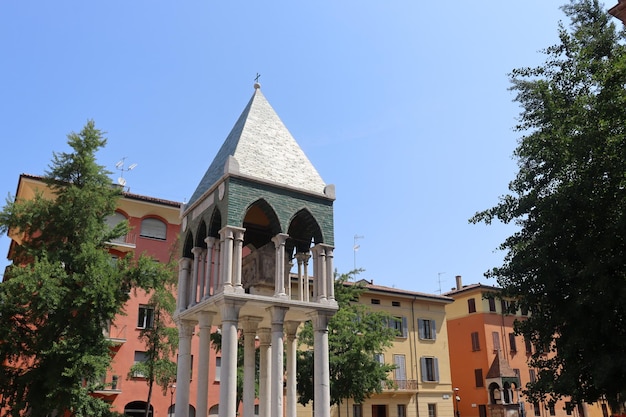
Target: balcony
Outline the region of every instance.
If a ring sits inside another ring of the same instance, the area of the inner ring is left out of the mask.
[[[114,324],[106,326],[103,330],[103,334],[112,345],[114,349],[115,348],[120,346],[126,342],[126,326],[119,328]]]
[[[409,380],[403,379],[401,380],[391,379],[392,385],[393,386],[389,387],[383,383],[383,391],[388,393],[393,392],[399,392],[414,393],[418,391],[418,380]]]
[[[116,249],[125,252],[133,250],[136,248],[136,243],[137,233],[129,233],[125,235],[111,241],[106,242]]]
[[[94,393],[106,397],[118,395],[122,392],[122,387],[121,387],[123,379],[118,375],[107,375],[101,379],[100,383],[96,390],[94,390]]]

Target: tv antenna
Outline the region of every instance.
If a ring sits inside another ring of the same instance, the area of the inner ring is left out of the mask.
[[[358,269],[357,268],[356,257],[356,252],[359,250],[360,246],[361,245],[357,244],[357,240],[365,238],[363,237],[365,236],[355,234],[354,237],[353,251],[354,253],[354,270]]]
[[[124,172],[127,172],[132,170],[137,167],[137,163],[130,164],[127,168],[125,165],[125,161],[127,157],[124,157],[114,165],[120,172],[120,177],[118,177],[117,181],[120,186],[125,187],[126,185],[126,180],[124,177]],[[129,189],[128,187],[127,192]]]
[[[441,285],[442,282],[441,277],[441,276],[446,273],[444,272],[439,272],[437,273],[438,277],[438,287],[439,285],[438,292],[440,296],[442,292]]]

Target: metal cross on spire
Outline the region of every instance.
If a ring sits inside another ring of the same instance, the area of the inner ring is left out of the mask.
[[[256,76],[254,80],[255,80],[255,83],[258,83],[259,81],[259,79],[261,75],[258,73],[256,73]]]

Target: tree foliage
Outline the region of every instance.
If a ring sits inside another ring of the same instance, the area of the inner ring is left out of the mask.
[[[77,417],[112,415],[109,404],[88,394],[101,387],[101,378],[110,366],[110,346],[102,331],[121,310],[128,297],[129,289],[136,286],[150,288],[151,276],[142,272],[144,263],[125,259],[117,263],[111,262],[107,243],[127,233],[128,224],[121,224],[112,229],[105,222],[106,217],[114,212],[121,190],[112,186],[106,170],[96,163],[95,152],[106,144],[106,139],[90,120],[80,132],[67,135],[71,152],[55,153],[44,179],[54,195],[49,200],[40,193],[30,200],[8,200],[0,215],[0,231],[21,237],[21,244],[12,246],[14,263],[8,268],[0,288],[0,407],[5,415],[15,416],[26,415],[40,416],[65,412]]]
[[[489,223],[495,219],[505,222],[515,222],[520,229],[499,246],[506,252],[503,264],[486,274],[497,279],[506,296],[514,297],[522,308],[530,312],[528,319],[517,324],[517,330],[539,347],[532,357],[530,365],[539,369],[537,382],[529,384],[527,392],[534,400],[553,401],[563,396],[571,396],[575,402],[594,402],[605,397],[615,412],[622,408],[626,393],[626,164],[626,53],[623,30],[618,32],[607,14],[596,0],[574,0],[561,8],[571,20],[569,27],[559,24],[560,43],[544,50],[546,61],[540,67],[515,69],[512,73],[512,88],[522,109],[516,131],[523,133],[515,152],[519,167],[518,173],[509,186],[511,193],[502,197],[495,207],[476,214],[470,221]]]
[[[384,386],[392,387],[393,383],[388,378],[389,372],[395,369],[394,365],[380,363],[375,356],[391,346],[397,334],[395,329],[388,326],[390,316],[383,312],[373,312],[366,306],[357,302],[360,296],[366,289],[363,284],[351,282],[351,278],[359,271],[355,271],[340,275],[335,281],[335,298],[339,306],[338,312],[331,318],[328,327],[330,386],[331,405],[340,405],[345,399],[350,399],[359,404],[375,393],[380,393]],[[313,400],[313,392],[314,358],[312,348],[314,343],[312,322],[306,322],[298,336],[299,347],[297,362],[297,380],[298,402],[305,405]]]
[[[176,306],[176,300],[174,294],[176,283],[175,265],[173,261],[166,266],[147,260],[143,272],[152,271],[153,282],[151,286],[152,290],[147,306],[152,314],[150,321],[140,332],[139,339],[146,345],[146,360],[135,364],[130,368],[128,376],[130,379],[140,374],[144,377],[148,386],[148,391],[146,403],[145,416],[149,416],[154,385],[156,383],[161,389],[164,395],[176,378],[177,364],[171,360],[178,348],[178,329],[173,326],[172,316]]]

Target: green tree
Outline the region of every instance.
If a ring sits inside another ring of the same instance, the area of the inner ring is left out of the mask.
[[[140,332],[139,339],[145,343],[146,349],[146,360],[132,365],[127,378],[133,378],[139,375],[145,378],[149,388],[146,402],[145,417],[149,416],[154,385],[155,383],[161,388],[164,396],[176,378],[177,364],[171,359],[178,349],[178,329],[172,325],[172,318],[176,305],[174,294],[177,279],[173,261],[168,265],[163,265],[147,260],[142,270],[145,275],[149,270],[152,278],[151,288],[153,289],[146,307],[147,320],[146,325]]]
[[[495,207],[476,214],[470,221],[490,223],[495,219],[518,224],[519,230],[499,245],[506,253],[502,266],[494,268],[486,275],[497,278],[505,296],[514,297],[522,308],[530,312],[528,319],[517,323],[517,330],[538,347],[529,364],[539,369],[537,382],[529,384],[526,392],[534,400],[554,401],[563,396],[571,396],[574,402],[593,402],[605,398],[615,413],[623,409],[626,392],[626,156],[626,57],[624,30],[617,31],[611,19],[596,0],[575,0],[561,8],[571,20],[569,27],[559,24],[560,43],[543,50],[547,60],[539,67],[517,69],[512,72],[512,88],[522,109],[517,131],[522,134],[515,152],[519,167],[518,173],[509,186],[510,194],[503,196]]]
[[[331,405],[341,405],[344,400],[350,399],[359,404],[375,393],[381,393],[383,386],[393,387],[393,383],[388,377],[391,370],[396,369],[394,365],[380,363],[375,356],[391,346],[397,334],[395,329],[389,327],[390,316],[383,312],[373,312],[365,305],[358,303],[359,297],[367,288],[360,283],[352,283],[352,279],[359,271],[339,275],[335,281],[335,298],[339,306],[337,313],[330,319],[328,327],[330,386]],[[300,347],[297,360],[297,380],[298,402],[305,405],[313,400],[313,392],[314,358],[312,348],[314,344],[312,323],[307,321],[299,333],[298,342]]]
[[[44,178],[54,197],[46,199],[41,192],[29,200],[8,200],[0,215],[0,232],[10,232],[20,240],[20,244],[12,246],[13,261],[0,285],[0,402],[5,415],[15,416],[26,415],[41,416],[66,412],[75,417],[113,415],[108,404],[89,394],[101,386],[100,380],[110,366],[110,347],[102,329],[119,313],[127,300],[129,288],[150,286],[150,279],[142,271],[143,262],[136,262],[126,259],[116,264],[111,261],[107,243],[126,233],[129,225],[121,224],[112,229],[105,222],[106,217],[114,212],[121,190],[112,186],[106,170],[96,163],[95,152],[106,144],[106,139],[90,120],[80,132],[67,135],[71,152],[55,153]]]

